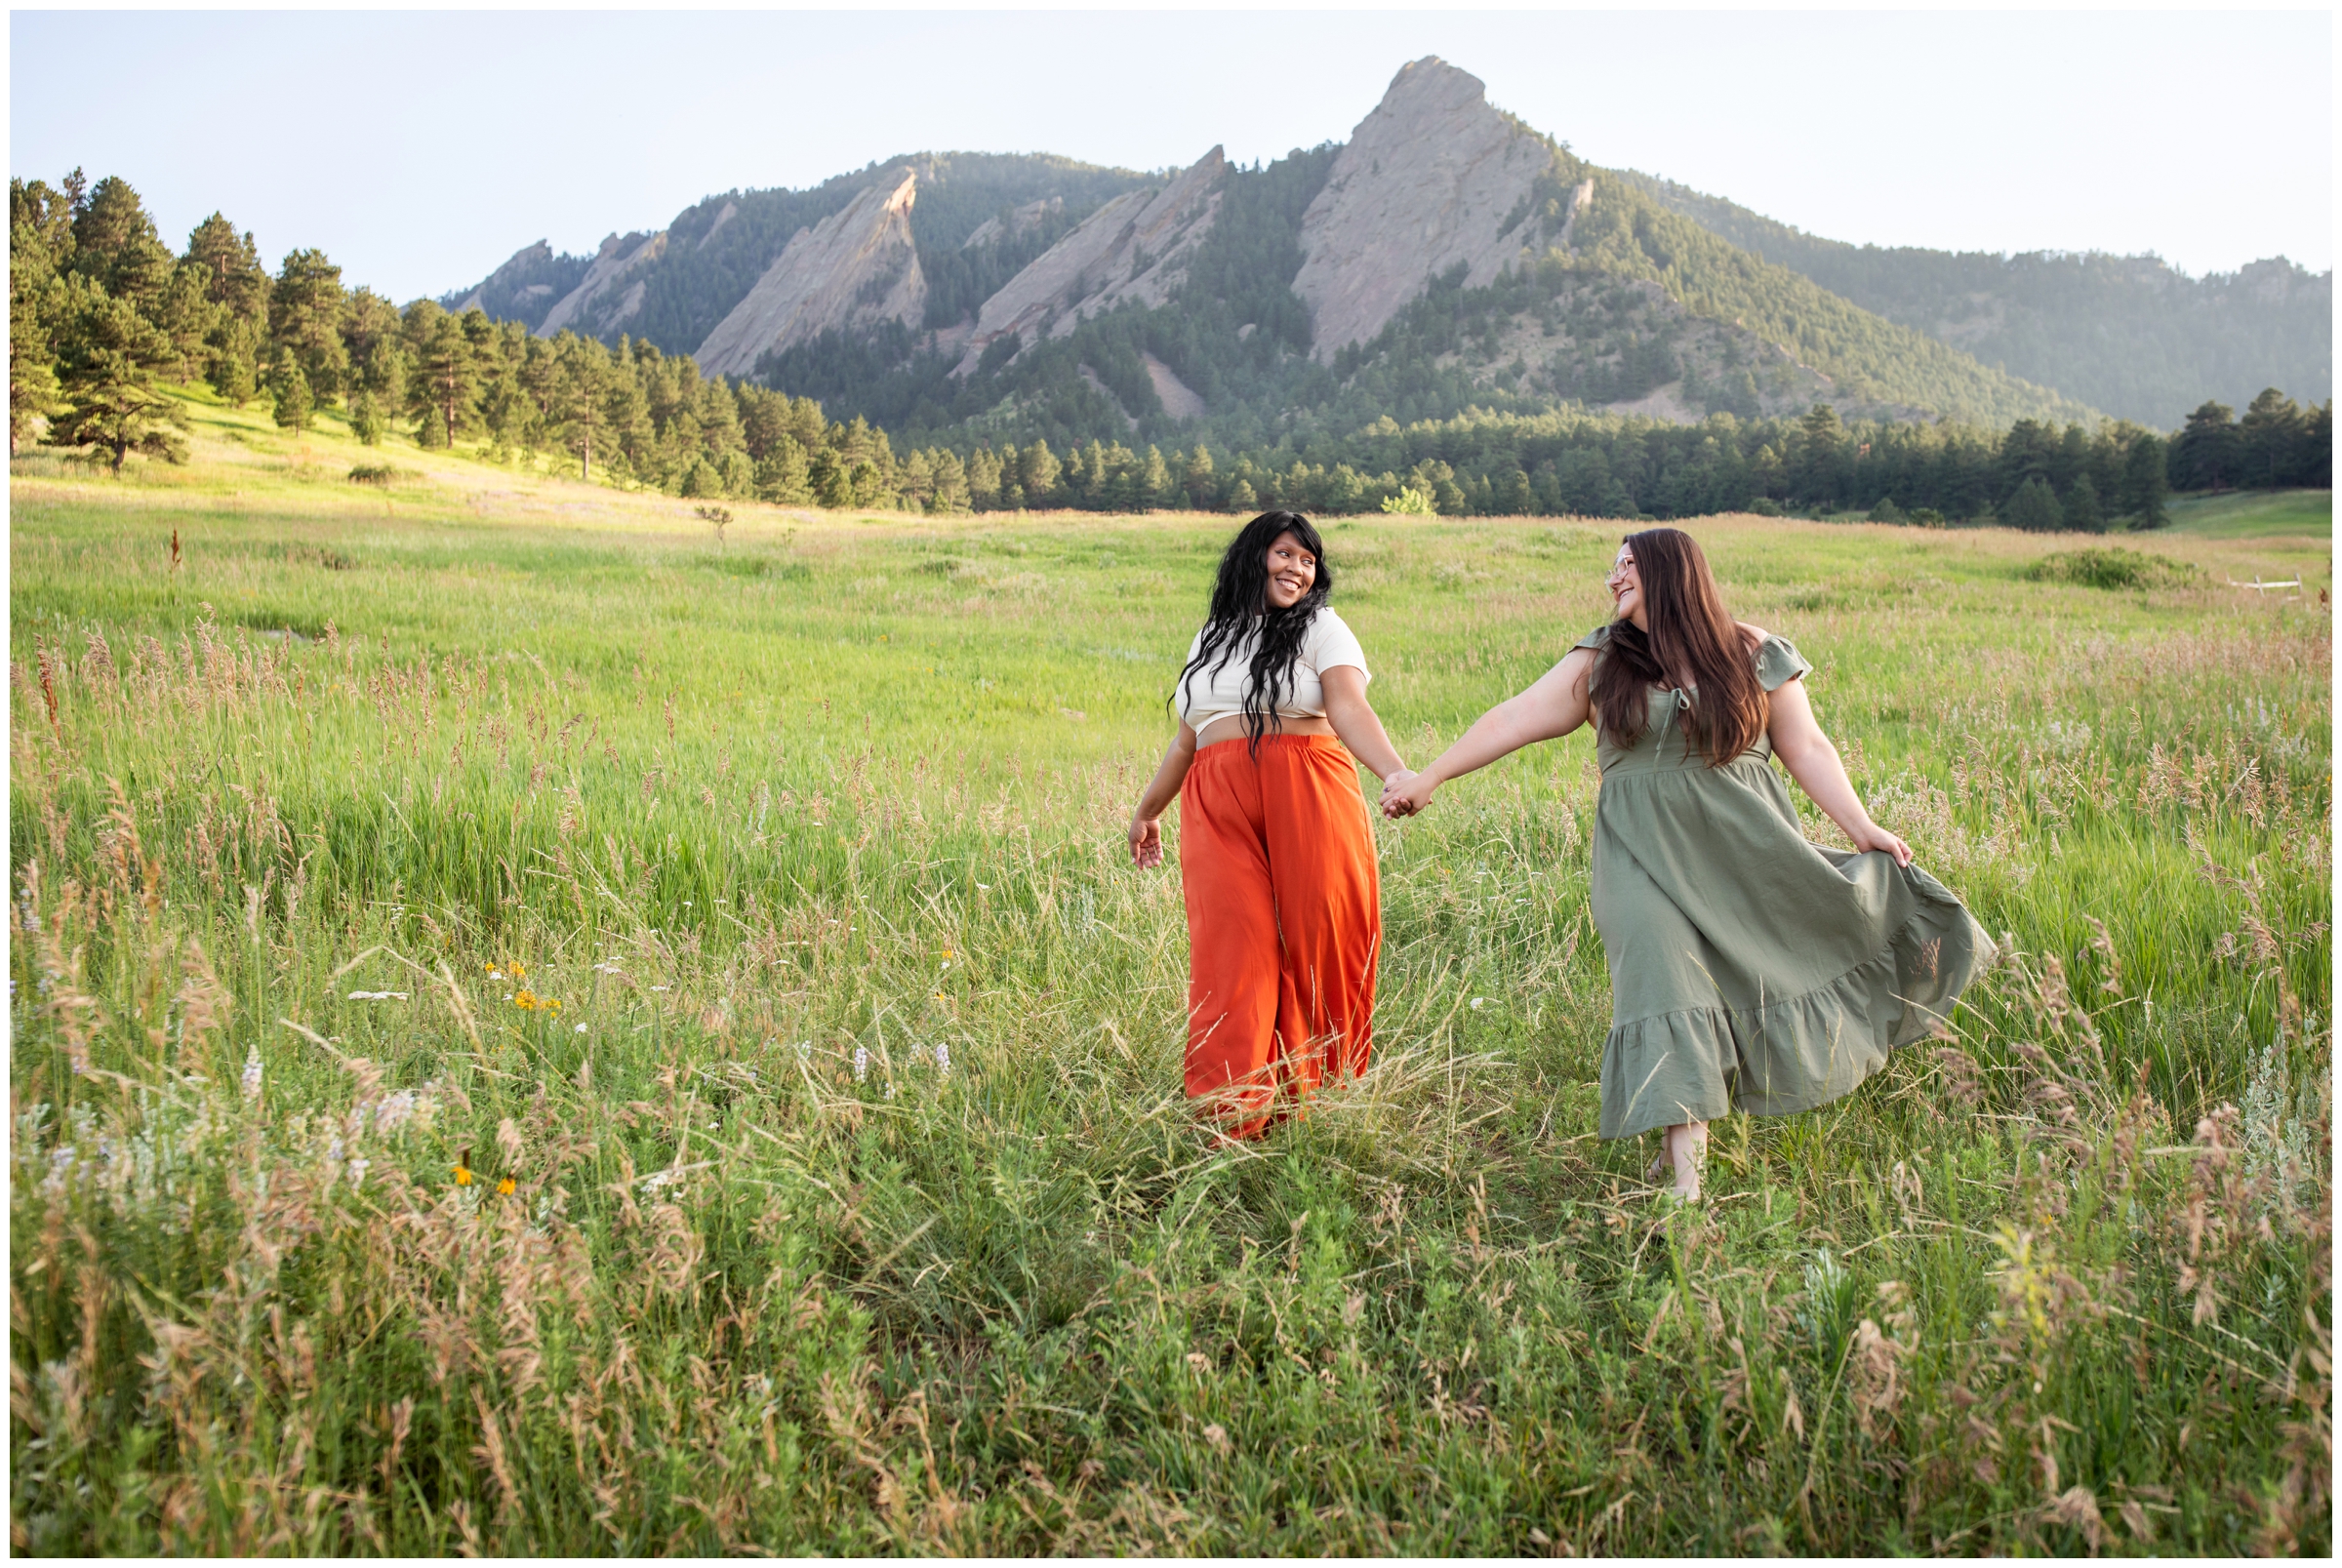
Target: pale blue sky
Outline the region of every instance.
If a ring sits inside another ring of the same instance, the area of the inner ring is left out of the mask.
[[[700,196],[729,188],[806,184],[892,154],[923,149],[1039,150],[1137,168],[1188,164],[1218,141],[1243,162],[1350,134],[1404,60],[1434,53],[1485,79],[1491,100],[1597,162],[1663,175],[1835,239],[1963,249],[2153,251],[2197,274],[2281,253],[2320,271],[2332,266],[2332,23],[2328,13],[1199,12],[852,13],[16,13],[10,17],[11,175],[55,180],[72,166],[132,181],[175,247],[215,207],[255,233],[271,265],[292,246],[318,245],[359,281],[400,300],[472,283],[524,243],[588,251],[611,229],[655,228]]]

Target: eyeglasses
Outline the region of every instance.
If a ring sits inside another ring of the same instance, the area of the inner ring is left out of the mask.
[[[1605,583],[1615,583],[1635,570],[1635,564],[1632,559],[1615,563],[1605,577]]]

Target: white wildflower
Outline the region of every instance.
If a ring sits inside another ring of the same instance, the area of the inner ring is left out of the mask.
[[[257,1101],[262,1091],[263,1072],[262,1065],[256,1046],[250,1049],[241,1076],[241,1087],[244,1098]]]
[[[857,1046],[854,1059],[854,1075],[857,1082],[864,1082],[867,1076],[868,1061],[868,1053],[867,1047]]]

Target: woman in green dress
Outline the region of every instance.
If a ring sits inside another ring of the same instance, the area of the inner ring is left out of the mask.
[[[1676,1196],[1697,1198],[1707,1121],[1735,1106],[1759,1115],[1801,1111],[1843,1096],[1884,1064],[1888,1050],[1933,1033],[1992,947],[1989,938],[1951,892],[1914,864],[1906,842],[1871,819],[1808,704],[1802,678],[1812,668],[1789,642],[1730,617],[1697,542],[1677,529],[1656,528],[1628,536],[1607,581],[1617,613],[1528,689],[1488,711],[1436,761],[1386,788],[1382,806],[1394,819],[1420,812],[1442,783],[1595,720],[1601,779],[1592,855],[1591,905],[1610,967],[1615,1010],[1601,1064],[1601,1136],[1620,1139],[1666,1128],[1650,1180],[1672,1167]],[[1855,845],[1853,854],[1818,847],[1804,837],[1773,756]]]

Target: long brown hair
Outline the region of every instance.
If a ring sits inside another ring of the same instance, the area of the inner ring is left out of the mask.
[[[1765,732],[1769,711],[1767,697],[1757,679],[1749,643],[1725,606],[1701,548],[1691,536],[1676,528],[1655,528],[1626,536],[1640,581],[1647,633],[1623,618],[1612,623],[1606,646],[1595,662],[1588,688],[1602,728],[1617,744],[1633,745],[1648,723],[1647,688],[1683,681],[1697,690],[1681,715],[1687,750],[1695,746],[1713,768],[1735,760]]]

